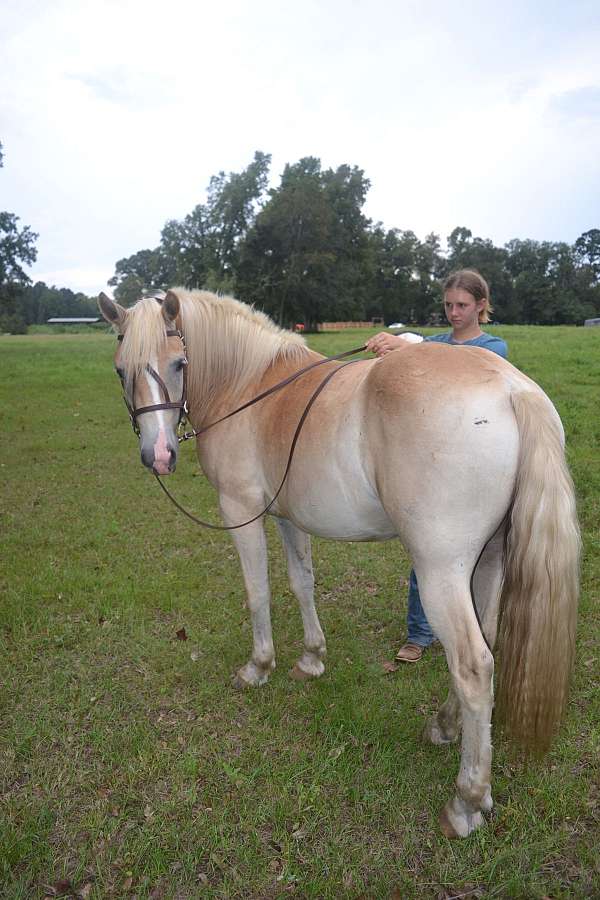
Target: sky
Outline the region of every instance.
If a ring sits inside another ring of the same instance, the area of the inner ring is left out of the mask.
[[[421,238],[433,231],[444,239],[458,224],[500,246],[513,238],[574,242],[581,233],[600,226],[600,6],[597,0],[507,0],[503,3],[436,0],[219,0],[0,0],[0,137],[4,150],[4,168],[0,170],[0,209],[12,212],[39,234],[37,263],[28,271],[32,279],[94,295],[105,288],[119,259],[158,245],[165,221],[183,217],[204,200],[210,175],[244,170],[257,150],[272,154],[271,185],[276,188],[285,165],[308,155],[320,158],[324,169],[346,164],[362,168],[372,184],[364,210],[374,222],[415,232]]]

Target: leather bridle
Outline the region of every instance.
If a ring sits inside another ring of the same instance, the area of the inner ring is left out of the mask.
[[[117,373],[120,378],[123,390],[123,399],[128,410],[132,427],[136,435],[140,437],[140,430],[137,420],[140,415],[160,410],[179,409],[178,427],[184,423],[187,417],[188,410],[187,405],[187,358],[184,358],[182,374],[183,378],[182,395],[180,401],[172,401],[167,387],[160,375],[149,363],[144,368],[158,384],[164,396],[164,402],[136,408],[132,407],[128,399],[123,377],[117,369]],[[178,337],[182,342],[185,352],[185,346],[182,333],[178,330],[166,330],[166,337]],[[134,401],[135,395],[135,374],[132,380],[131,396]],[[123,342],[124,334],[117,334],[118,342]]]

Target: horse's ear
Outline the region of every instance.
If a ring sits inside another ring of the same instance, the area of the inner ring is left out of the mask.
[[[122,331],[127,315],[127,310],[101,292],[98,298],[98,306],[103,316],[108,323],[118,328]]]
[[[174,323],[180,311],[180,302],[178,297],[173,290],[168,290],[162,302],[162,312],[166,322],[169,323]]]

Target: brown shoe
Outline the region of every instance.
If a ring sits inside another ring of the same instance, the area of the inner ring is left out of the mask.
[[[395,657],[397,661],[413,663],[418,662],[422,657],[424,648],[420,645],[411,642],[407,642],[400,648]]]

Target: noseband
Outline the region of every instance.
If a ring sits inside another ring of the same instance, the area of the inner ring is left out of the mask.
[[[137,421],[139,416],[146,413],[160,410],[179,409],[178,427],[185,419],[188,413],[187,402],[187,358],[183,367],[183,376],[182,395],[180,401],[172,401],[166,384],[153,367],[147,364],[145,369],[157,383],[163,394],[164,402],[136,408],[132,407],[127,397],[123,377],[119,374],[123,389],[123,399],[128,410],[132,427],[136,435],[140,436],[140,429]],[[166,330],[166,337],[178,337],[184,344],[182,333],[178,330]],[[132,397],[134,400],[135,384],[135,374],[132,385]],[[118,342],[123,342],[124,334],[117,334]]]

